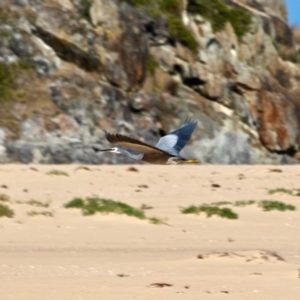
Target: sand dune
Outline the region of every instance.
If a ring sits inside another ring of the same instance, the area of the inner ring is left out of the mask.
[[[0,193],[9,196],[9,201],[0,200],[0,204],[8,205],[15,213],[13,218],[0,217],[0,299],[36,300],[89,299],[287,299],[299,299],[300,291],[300,197],[295,195],[299,187],[300,172],[298,166],[163,166],[141,165],[136,166],[20,165],[0,165]],[[94,196],[121,201],[137,208],[144,207],[147,216],[166,220],[167,225],[154,225],[147,220],[116,214],[83,216],[79,209],[65,209],[64,204],[76,197]],[[238,214],[238,219],[232,220],[215,216],[207,218],[205,214],[181,214],[182,207],[226,201],[230,202],[254,200],[255,204],[243,206],[225,205]],[[295,211],[265,211],[257,205],[263,200],[275,200],[296,206]],[[295,194],[282,193],[268,194],[270,189],[286,188]]]

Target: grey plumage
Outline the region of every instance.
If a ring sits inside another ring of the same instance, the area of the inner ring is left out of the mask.
[[[186,119],[183,125],[178,129],[166,135],[161,138],[160,139],[157,144],[156,147],[165,151],[175,156],[179,156],[179,153],[183,148],[189,140],[191,136],[197,125],[197,122],[192,120]]]

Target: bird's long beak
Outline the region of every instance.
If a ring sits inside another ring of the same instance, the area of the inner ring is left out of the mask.
[[[96,152],[101,152],[99,151],[104,152],[108,152],[112,150],[111,148],[109,149],[100,149],[96,147],[93,147],[93,150]]]

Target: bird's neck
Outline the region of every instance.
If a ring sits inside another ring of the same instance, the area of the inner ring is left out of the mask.
[[[132,159],[140,161],[141,160],[142,160],[144,154],[134,154],[124,149],[123,148],[121,153],[126,155]]]

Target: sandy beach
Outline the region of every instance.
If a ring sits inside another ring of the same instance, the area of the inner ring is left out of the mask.
[[[99,299],[240,299],[300,299],[300,197],[296,195],[300,179],[299,166],[219,166],[213,165],[185,166],[121,165],[117,166],[99,165],[95,166],[69,165],[15,165],[0,165],[0,194],[8,196],[0,204],[9,206],[14,212],[13,218],[0,217],[0,299],[32,300]],[[146,216],[160,218],[165,224],[158,225],[126,215],[114,214],[84,216],[80,209],[68,209],[63,206],[76,197],[84,198],[92,196],[120,201],[137,208],[144,207]],[[222,201],[244,203],[252,199],[254,204],[241,206],[225,205],[239,215],[237,219],[229,219],[216,216],[208,217],[204,214],[183,214],[181,210],[191,205],[209,204]],[[278,201],[295,206],[296,210],[278,211],[264,211],[258,204],[263,200]],[[291,192],[280,192],[269,194],[270,190],[284,188]]]

